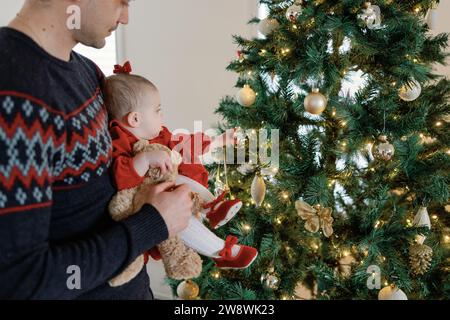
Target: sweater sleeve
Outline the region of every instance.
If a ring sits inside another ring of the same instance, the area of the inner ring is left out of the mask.
[[[42,106],[20,96],[0,92],[0,148],[6,151],[0,153],[0,299],[72,299],[103,285],[143,252],[168,238],[168,231],[163,219],[154,207],[147,205],[136,215],[119,223],[112,222],[101,229],[90,230],[75,240],[67,241],[51,241],[50,233],[52,210],[52,187],[53,171],[59,160],[57,150],[64,132],[58,114],[52,114]],[[80,288],[74,288],[70,286],[74,268],[79,271]]]
[[[124,132],[118,127],[113,127],[111,130],[111,134],[113,146],[113,173],[116,186],[118,190],[130,189],[139,185],[143,182],[145,177],[141,176],[136,172],[133,161],[134,158],[132,154],[132,144],[125,132]]]

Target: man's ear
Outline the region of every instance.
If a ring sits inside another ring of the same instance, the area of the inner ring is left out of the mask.
[[[140,126],[141,122],[141,114],[138,112],[130,112],[126,117],[126,119],[125,119],[128,125],[133,128],[137,128]]]

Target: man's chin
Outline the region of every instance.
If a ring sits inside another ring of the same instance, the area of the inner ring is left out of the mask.
[[[106,40],[103,38],[96,40],[84,41],[80,41],[80,43],[88,47],[94,48],[97,49],[101,49],[105,47],[106,45]]]

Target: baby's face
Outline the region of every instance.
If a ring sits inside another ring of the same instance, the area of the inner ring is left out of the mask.
[[[150,89],[146,89],[143,94],[141,102],[142,110],[142,122],[140,127],[141,131],[144,136],[142,138],[148,139],[152,139],[158,136],[162,128],[163,123],[160,93],[156,90]]]

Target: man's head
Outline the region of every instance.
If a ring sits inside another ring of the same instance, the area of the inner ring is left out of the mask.
[[[57,15],[57,19],[61,20],[63,26],[67,26],[66,22],[70,17],[70,6],[78,6],[80,27],[72,30],[67,29],[72,34],[73,40],[77,43],[81,43],[87,46],[102,49],[106,43],[105,39],[121,24],[127,24],[129,17],[129,4],[131,0],[26,0],[25,7],[31,11],[42,10],[49,12],[53,16]]]
[[[129,4],[130,0],[72,0],[68,2],[79,6],[81,10],[81,28],[78,30],[73,30],[73,34],[76,41],[90,47],[99,48],[103,48],[106,43],[105,39],[121,24],[127,24],[129,17]]]
[[[136,75],[122,74],[118,74],[105,79],[102,90],[105,96],[105,102],[110,118],[118,121],[124,125],[134,134],[139,138],[149,140],[154,138],[161,132],[163,121],[161,107],[161,100],[159,92],[155,85],[151,82],[143,77]]]

